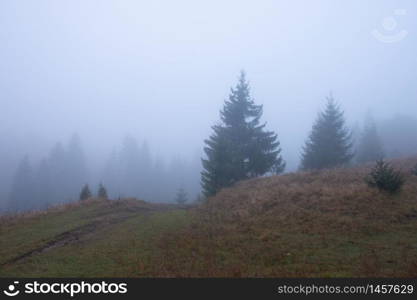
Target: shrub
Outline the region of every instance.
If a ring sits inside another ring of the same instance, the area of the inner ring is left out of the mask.
[[[405,181],[403,176],[400,171],[395,170],[391,165],[383,160],[378,160],[370,173],[366,179],[367,184],[371,187],[378,188],[379,190],[388,192],[392,194],[399,192]]]

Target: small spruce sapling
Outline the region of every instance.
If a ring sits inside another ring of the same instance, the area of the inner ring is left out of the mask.
[[[389,164],[382,159],[377,161],[374,167],[366,178],[365,180],[369,187],[377,188],[381,191],[385,191],[392,194],[399,192],[405,182],[404,176],[400,172],[396,170]]]

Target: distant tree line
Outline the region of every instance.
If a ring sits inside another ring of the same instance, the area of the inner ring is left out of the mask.
[[[134,137],[127,136],[124,140],[120,149],[112,152],[105,166],[101,180],[106,186],[110,198],[137,197],[148,201],[161,202],[171,202],[180,185],[195,197],[199,192],[199,186],[198,173],[200,169],[200,165],[198,159],[185,160],[179,157],[174,157],[168,164],[152,155],[148,142],[144,141],[140,146]]]
[[[170,164],[165,164],[162,160],[152,157],[148,144],[144,141],[140,147],[133,137],[127,136],[123,141],[121,149],[112,152],[101,173],[97,176],[95,181],[100,183],[97,190],[91,191],[88,182],[92,182],[92,177],[88,169],[81,141],[78,135],[74,135],[65,146],[60,143],[56,144],[47,157],[36,164],[32,163],[28,156],[24,157],[19,164],[14,176],[8,203],[8,210],[19,211],[44,208],[56,204],[85,199],[94,196],[117,199],[125,197],[134,197],[153,202],[165,202],[174,201],[173,197],[180,186],[189,191],[193,196],[192,200],[199,195],[198,173],[200,169],[198,161],[187,161],[175,157]]]
[[[78,194],[81,186],[86,181],[88,176],[84,155],[78,135],[74,135],[65,147],[61,143],[57,143],[46,158],[42,159],[37,165],[32,165],[27,156],[23,158],[18,167],[12,184],[9,202],[9,209],[15,211],[31,209],[43,208],[53,204],[61,203],[78,198]]]

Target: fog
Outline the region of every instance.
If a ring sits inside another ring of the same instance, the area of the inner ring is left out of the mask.
[[[140,191],[115,191],[108,187],[111,195],[143,197],[151,201],[172,201],[179,186],[184,186],[192,200],[199,192],[200,159],[203,154],[204,141],[212,131],[211,126],[219,121],[219,111],[243,68],[246,72],[256,104],[263,104],[264,112],[262,120],[267,122],[267,128],[278,133],[287,172],[297,170],[302,146],[319,111],[323,107],[326,96],[331,92],[343,109],[349,126],[359,129],[367,113],[371,112],[376,121],[389,156],[417,154],[417,17],[417,3],[413,1],[336,1],[332,0],[300,1],[222,1],[218,0],[206,1],[177,0],[173,1],[121,1],[89,0],[55,1],[51,0],[23,1],[3,0],[0,4],[0,207],[7,208],[13,178],[20,162],[26,154],[34,167],[49,155],[56,143],[67,145],[75,133],[79,136],[88,170],[85,180],[94,190],[99,181],[105,181],[106,167],[112,154],[122,151],[125,140],[133,137],[139,148],[148,144],[152,165],[162,164],[166,177],[163,182],[152,182],[153,190],[167,190],[156,198],[151,192],[143,196]]]

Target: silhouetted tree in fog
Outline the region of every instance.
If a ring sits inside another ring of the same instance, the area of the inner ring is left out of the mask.
[[[152,196],[152,188],[151,190],[152,178],[151,176],[152,172],[152,160],[150,151],[149,146],[147,141],[144,141],[141,146],[139,150],[139,169],[140,171],[137,183],[139,190],[139,195],[143,199],[147,200],[151,200]]]
[[[415,176],[417,176],[417,164],[415,164],[411,170],[411,174]]]
[[[36,203],[39,208],[44,208],[57,201],[57,199],[52,199],[51,197],[50,190],[52,182],[51,173],[49,163],[47,159],[42,159],[38,165],[35,171],[36,195]]]
[[[310,134],[303,148],[301,167],[302,170],[330,168],[345,165],[350,162],[354,155],[352,152],[352,135],[345,125],[344,114],[331,95],[327,99],[326,107],[324,111],[320,112],[313,126]]]
[[[122,148],[120,152],[121,174],[121,189],[125,194],[130,196],[139,197],[141,192],[140,181],[141,174],[140,149],[135,138],[128,136],[124,139]]]
[[[88,184],[85,184],[82,189],[80,193],[79,199],[82,200],[86,200],[91,197],[92,197],[92,193],[91,192]]]
[[[87,170],[84,153],[80,137],[75,133],[71,138],[68,144],[65,155],[65,173],[64,177],[66,177],[68,181],[66,185],[67,191],[67,197],[76,198],[79,187],[85,182],[87,181]]]
[[[170,181],[170,177],[168,173],[166,163],[160,156],[154,159],[150,176],[151,180],[150,189],[151,187],[152,198],[158,201],[170,201],[174,192],[175,194],[175,190],[171,190],[169,185]],[[160,188],[163,186],[165,188]]]
[[[57,143],[53,148],[50,153],[48,158],[49,172],[49,187],[47,191],[45,196],[50,199],[54,203],[59,203],[64,202],[66,197],[69,197],[68,192],[69,191],[68,186],[70,180],[74,179],[67,177],[66,168],[66,153],[64,148],[61,143]]]
[[[214,132],[209,139],[205,141],[206,145],[204,149],[206,156],[202,161],[203,166],[202,179],[202,185],[205,196],[211,196],[218,192],[221,188],[229,186],[238,181],[263,175],[269,172],[279,173],[283,172],[285,165],[281,155],[280,144],[275,133],[264,129],[266,124],[260,124],[260,119],[264,110],[261,105],[256,105],[250,95],[250,89],[249,84],[246,80],[243,70],[240,75],[238,84],[232,89],[228,100],[225,101],[223,109],[220,113],[221,117],[221,124],[212,127]]]
[[[14,177],[12,185],[9,203],[9,209],[13,211],[20,211],[33,208],[35,205],[35,190],[33,169],[27,156],[25,156],[19,164]]]
[[[397,157],[413,155],[417,154],[417,117],[410,115],[397,115],[387,120],[383,120],[380,124],[380,135],[383,142],[384,147],[387,157]]]
[[[36,169],[36,200],[37,206],[41,208],[51,204],[55,204],[77,199],[79,194],[79,188],[83,183],[87,181],[87,169],[84,154],[82,147],[81,141],[77,134],[74,134],[69,141],[68,145],[65,148],[61,143],[57,143],[52,149],[48,157],[41,160]]]
[[[181,205],[185,204],[188,200],[188,196],[186,192],[182,186],[181,188],[179,188],[176,195],[175,202],[176,202]]]
[[[99,180],[105,182],[109,192],[109,196],[114,198],[123,197],[136,197],[147,201],[156,202],[168,202],[174,200],[172,195],[176,193],[178,187],[183,182],[187,182],[191,192],[195,193],[199,192],[199,182],[195,183],[197,175],[200,171],[200,164],[184,160],[178,156],[174,156],[170,163],[165,163],[163,159],[153,155],[147,142],[145,140],[140,147],[134,137],[125,137],[121,150],[114,149],[111,154],[106,164],[100,179]]]
[[[374,161],[378,161],[384,157],[384,153],[382,143],[377,131],[377,129],[374,121],[369,114],[365,120],[364,127],[359,142],[356,153],[356,159],[358,163],[362,163]]]
[[[119,154],[116,150],[113,150],[110,155],[105,165],[103,174],[101,179],[105,182],[109,190],[110,196],[111,197],[115,198],[123,196],[122,185],[122,175],[121,164]]]
[[[98,197],[104,199],[108,199],[108,194],[106,189],[102,183],[100,183],[99,186],[97,194]]]

